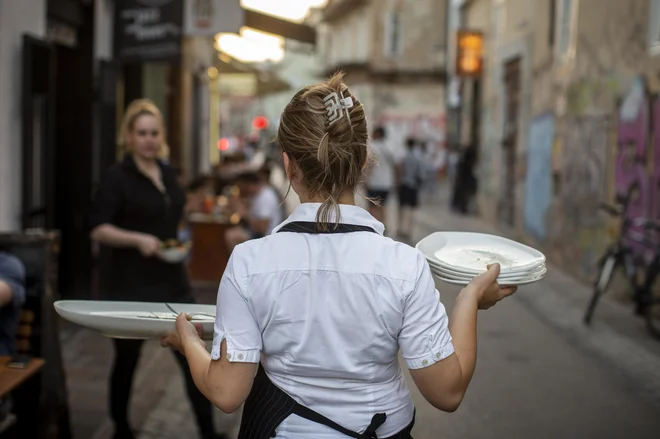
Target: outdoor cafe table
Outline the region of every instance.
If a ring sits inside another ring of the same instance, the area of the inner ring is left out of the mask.
[[[234,224],[227,218],[220,218],[216,219],[210,216],[196,216],[190,219],[190,223],[192,244],[189,263],[188,264],[188,271],[191,282],[199,284],[218,284],[221,279],[225,268],[229,259],[229,252],[225,238],[225,232]]]
[[[44,364],[44,360],[40,358],[35,358],[31,359],[26,367],[21,369],[10,368],[7,364],[9,363],[11,357],[0,357],[0,398],[5,396],[17,388],[41,369]]]

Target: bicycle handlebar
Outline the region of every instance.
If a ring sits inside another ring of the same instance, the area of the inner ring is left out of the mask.
[[[638,218],[632,221],[632,225],[637,227],[641,227],[648,231],[660,231],[660,223],[656,221],[644,218]]]
[[[612,216],[616,216],[617,217],[623,215],[623,211],[621,208],[605,203],[599,203],[599,208]]]

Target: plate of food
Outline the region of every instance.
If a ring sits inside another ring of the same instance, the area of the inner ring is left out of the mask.
[[[78,325],[97,331],[110,338],[136,339],[143,339],[160,338],[167,335],[175,329],[175,320],[179,313],[184,312],[190,315],[194,324],[201,324],[204,339],[209,340],[213,338],[216,309],[215,305],[138,302],[75,300],[61,300],[54,303],[55,311],[64,319]]]
[[[175,239],[171,239],[164,242],[160,252],[159,257],[166,262],[174,264],[183,262],[188,256],[190,251],[191,246],[190,242],[183,243]]]

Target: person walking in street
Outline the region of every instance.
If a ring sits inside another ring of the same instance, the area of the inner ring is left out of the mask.
[[[500,268],[496,264],[472,281],[458,296],[450,322],[425,259],[418,250],[383,236],[384,225],[355,203],[355,193],[368,158],[368,133],[364,107],[343,83],[340,74],[326,82],[304,88],[295,95],[282,114],[278,136],[287,175],[302,204],[269,236],[236,246],[219,285],[213,348],[210,355],[188,315],[178,315],[175,331],[161,341],[163,345],[183,352],[201,391],[224,412],[233,412],[244,404],[239,439],[270,439],[410,438],[416,412],[398,360],[399,348],[415,383],[429,403],[444,412],[458,409],[475,370],[477,309],[490,307],[516,289],[500,287],[496,281]]]
[[[395,169],[397,161],[396,155],[391,146],[387,140],[386,132],[383,127],[379,127],[374,130],[370,144],[370,148],[373,156],[374,162],[367,171],[366,182],[368,200],[375,201],[369,205],[369,211],[374,218],[381,222],[385,222],[385,208],[388,202],[390,194],[395,186]]]
[[[184,264],[168,264],[158,257],[162,243],[176,238],[186,201],[185,193],[179,185],[175,171],[159,159],[165,146],[165,130],[161,113],[154,104],[146,100],[137,100],[128,107],[121,125],[120,142],[126,153],[122,162],[109,168],[101,180],[91,214],[91,236],[93,240],[111,249],[108,285],[105,295],[112,300],[192,303],[193,299]],[[113,339],[115,354],[110,381],[110,410],[115,426],[115,439],[129,439],[134,437],[128,418],[128,408],[132,384],[143,340]],[[196,388],[186,362],[180,354],[175,354],[176,359],[184,373],[188,394],[196,416],[201,435],[204,439],[218,438],[214,432],[211,403]]]
[[[419,191],[423,184],[426,176],[426,170],[424,162],[421,157],[416,140],[409,137],[406,141],[406,152],[401,162],[397,168],[397,180],[399,203],[399,213],[398,236],[404,242],[409,243],[412,235],[412,231],[414,220],[414,213],[418,206]]]
[[[465,215],[469,213],[478,189],[478,181],[475,173],[475,169],[477,162],[477,149],[472,145],[465,148],[458,163],[455,176],[452,200],[452,209],[456,212]]]

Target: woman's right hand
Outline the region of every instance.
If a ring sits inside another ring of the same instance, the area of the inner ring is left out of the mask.
[[[472,289],[476,295],[479,309],[489,309],[502,299],[511,295],[517,291],[517,287],[501,287],[496,280],[500,273],[500,264],[494,264],[487,267],[487,271],[476,277],[471,281],[467,288]]]
[[[139,234],[136,241],[136,246],[140,253],[145,257],[151,257],[159,253],[161,249],[162,245],[161,241],[153,235],[145,234]]]

